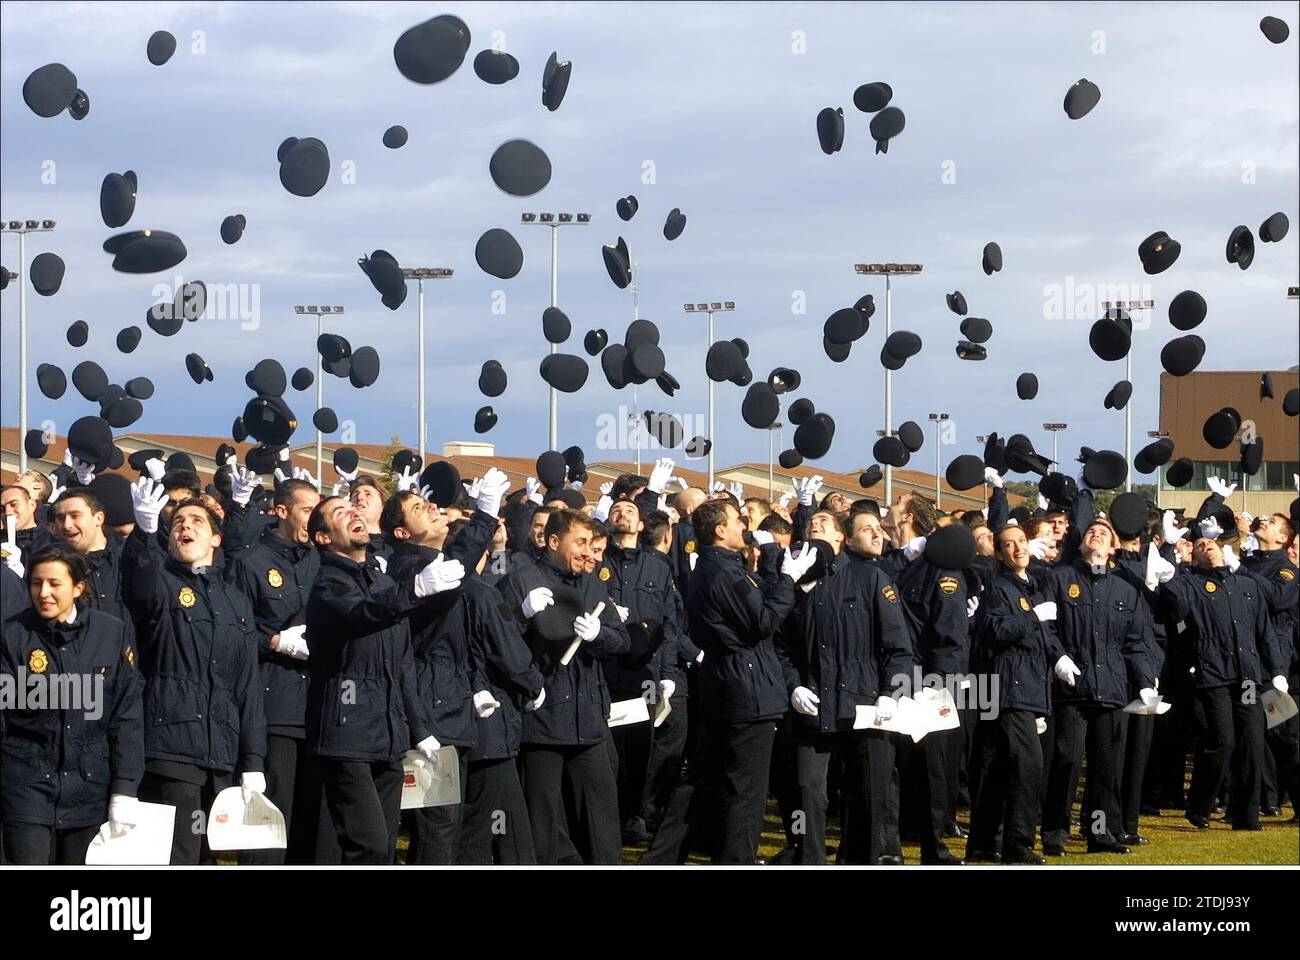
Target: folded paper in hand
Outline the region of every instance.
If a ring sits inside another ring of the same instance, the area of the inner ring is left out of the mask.
[[[104,823],[89,845],[85,861],[87,865],[167,865],[170,861],[176,809],[173,805],[138,802],[134,810],[138,823],[121,834],[113,835],[110,823]]]
[[[1289,693],[1284,693],[1275,689],[1270,689],[1260,695],[1260,703],[1264,708],[1266,719],[1267,729],[1271,729],[1295,716],[1297,712],[1297,705]]]
[[[1154,698],[1147,701],[1140,697],[1136,699],[1123,708],[1123,712],[1138,715],[1162,715],[1171,709],[1171,704],[1164,702],[1162,695],[1156,694]]]
[[[283,813],[262,793],[255,793],[250,802],[245,805],[241,786],[231,786],[217,793],[208,817],[207,840],[211,850],[285,849],[287,845],[287,829]]]
[[[630,699],[611,703],[608,724],[610,728],[635,723],[649,721],[650,717],[647,703],[643,697],[636,697]]]
[[[927,733],[957,728],[960,722],[957,710],[951,694],[946,688],[923,688],[915,698],[899,697],[890,720],[876,721],[876,709],[874,705],[858,705],[853,729],[875,729],[906,734],[918,743]]]
[[[401,796],[401,810],[458,804],[462,802],[457,752],[455,746],[447,745],[437,751],[432,762],[417,750],[408,751],[403,758],[403,782]]]

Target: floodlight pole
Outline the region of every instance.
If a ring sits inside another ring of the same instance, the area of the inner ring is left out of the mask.
[[[26,447],[26,436],[28,431],[27,342],[27,270],[25,246],[26,235],[31,232],[48,232],[54,229],[55,224],[53,220],[0,222],[0,232],[17,234],[19,238],[19,267],[17,277],[19,288],[19,372],[18,379],[19,401],[19,472],[26,471],[28,466]]]
[[[1126,466],[1124,487],[1126,493],[1132,491],[1132,394],[1125,406],[1125,444],[1124,451]],[[1152,300],[1113,301],[1103,301],[1101,305],[1103,309],[1108,310],[1112,308],[1120,309],[1130,312],[1151,309],[1154,305]],[[1125,380],[1132,386],[1132,344],[1125,355]]]
[[[450,278],[454,272],[451,268],[439,267],[421,267],[417,268],[403,268],[402,273],[405,280],[416,279],[418,294],[418,380],[417,395],[418,417],[418,451],[421,464],[424,463],[426,452],[425,361],[425,307],[423,283],[425,279],[443,279]]]

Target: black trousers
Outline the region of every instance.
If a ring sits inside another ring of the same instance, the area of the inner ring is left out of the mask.
[[[689,698],[674,696],[671,700],[672,710],[659,727],[652,729],[649,753],[646,763],[644,786],[640,800],[639,815],[644,821],[648,830],[652,832],[657,828],[681,779],[689,722]]]
[[[515,864],[533,865],[536,861],[528,811],[514,758],[470,762],[463,789],[464,805],[456,862],[464,865]]]
[[[1085,753],[1087,757],[1087,778],[1081,818],[1081,828],[1091,846],[1115,844],[1123,833],[1119,778],[1127,716],[1121,708],[1089,703],[1054,704],[1053,726],[1055,737],[1054,752],[1047,771],[1047,788],[1043,811],[1042,836],[1044,845],[1064,846],[1069,834],[1071,812]]]
[[[1290,800],[1294,811],[1300,812],[1300,716],[1296,716],[1266,731],[1265,741],[1273,760],[1276,774],[1275,804],[1281,806],[1284,793]]]
[[[566,819],[564,797],[566,776],[573,801],[573,822],[578,826],[574,840],[578,853],[586,864],[618,864],[621,860],[621,834],[617,808],[617,789],[608,746],[603,742],[589,746],[561,746],[526,744],[520,749],[524,770],[524,791],[537,862],[546,865],[556,864],[561,856],[561,825]]]
[[[396,842],[399,823],[403,770],[402,761],[367,761],[320,758],[320,767],[326,800],[338,839],[342,864],[391,864],[395,862]]]
[[[893,745],[883,731],[845,731],[800,740],[795,747],[795,764],[803,829],[800,833],[798,862],[802,864],[824,864],[826,860],[826,823],[828,803],[828,771],[833,759],[844,764],[842,834],[838,862],[857,865],[874,864],[897,844],[896,836],[892,844],[887,834],[887,790],[893,764]]]
[[[685,779],[676,792],[657,832],[640,862],[644,864],[675,864],[683,862],[692,847],[709,850],[715,863],[752,864],[756,853],[766,802],[771,758],[776,728],[774,720],[743,723],[702,721],[696,755],[690,762]]]
[[[902,804],[910,808],[918,818],[922,863],[934,863],[950,855],[943,837],[945,827],[955,819],[956,797],[958,772],[963,743],[963,731],[960,726],[954,729],[932,732],[909,748],[909,758],[904,771]]]
[[[1156,717],[1152,715],[1127,715],[1127,732],[1124,745],[1121,784],[1122,821],[1123,833],[1127,835],[1139,834],[1140,812],[1154,735]]]
[[[796,833],[794,821],[796,812],[803,808],[797,769],[798,742],[792,729],[793,717],[787,713],[781,720],[777,721],[769,773],[769,788],[776,800],[786,838],[786,846],[792,850],[798,849],[802,843],[803,827]]]
[[[1187,811],[1189,815],[1209,816],[1215,797],[1227,781],[1229,809],[1234,829],[1244,829],[1258,824],[1262,758],[1265,748],[1265,719],[1262,705],[1239,686],[1234,685],[1198,690],[1195,701],[1198,735],[1191,786],[1188,794]]]
[[[174,779],[149,772],[144,773],[137,796],[141,801],[171,805],[175,807],[174,827],[170,863],[176,865],[216,864],[216,858],[207,845],[206,834],[207,817],[217,793],[233,784],[233,774],[208,771],[207,780],[201,785]]]
[[[319,774],[314,770],[315,762],[308,751],[306,740],[268,733],[265,772],[267,784],[267,796],[285,817],[288,847],[284,850],[256,850],[238,852],[239,864],[255,865],[313,864],[319,816]],[[300,783],[304,789],[300,793],[297,788]]]
[[[617,784],[618,814],[620,825],[639,815],[646,782],[646,778],[654,725],[650,722],[623,725],[611,729],[609,741],[616,755],[615,770]],[[641,695],[641,691],[611,691],[611,700],[618,701]]]
[[[456,863],[463,828],[464,798],[468,777],[468,748],[457,747],[462,802],[443,806],[420,808],[413,811],[410,843],[406,863],[412,865],[450,865]]]
[[[6,822],[3,826],[3,843],[6,863],[16,865],[84,865],[89,845],[98,833],[99,825],[66,829],[61,829],[37,824]]]
[[[1039,814],[1043,765],[1043,753],[1034,712],[1003,708],[996,717],[980,721],[975,734],[976,752],[973,767],[976,792],[972,799],[972,813],[967,851],[985,853],[999,852],[1008,854],[1032,848]],[[999,851],[997,836],[1001,832],[1001,847]]]

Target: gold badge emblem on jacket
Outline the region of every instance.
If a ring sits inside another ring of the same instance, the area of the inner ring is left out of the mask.
[[[28,668],[31,672],[39,674],[43,673],[47,670],[49,662],[46,653],[41,649],[38,648],[33,650],[29,656],[28,664]]]
[[[887,585],[882,589],[882,593],[889,602],[893,603],[897,603],[897,595],[895,589],[892,585]]]
[[[683,548],[684,552],[688,554],[694,553],[696,548],[696,542],[693,540],[687,540]]]
[[[178,594],[178,600],[182,607],[189,608],[194,606],[197,600],[196,595],[193,589],[189,587],[183,587]]]
[[[938,587],[945,595],[951,595],[955,593],[959,585],[958,580],[953,577],[943,577],[938,580]]]
[[[1023,596],[1019,598],[1020,605],[1023,611],[1028,612],[1032,609],[1029,601]]]
[[[269,585],[273,588],[279,588],[283,586],[284,582],[284,578],[281,572],[275,568],[270,568],[267,574],[267,580]]]
[[[602,582],[607,581],[611,578],[611,573],[608,567],[601,567],[598,576]]]
[[[1205,588],[1208,593],[1214,593],[1217,589],[1216,584],[1210,581],[1206,581]]]
[[[1078,584],[1071,583],[1068,588],[1067,593],[1070,599],[1077,599],[1081,593],[1081,589]]]
[[[1279,575],[1284,579],[1289,581],[1294,579],[1295,573],[1291,569],[1283,568],[1279,571]]]

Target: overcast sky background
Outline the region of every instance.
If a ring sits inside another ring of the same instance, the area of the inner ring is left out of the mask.
[[[486,437],[503,454],[534,455],[546,446],[547,391],[536,369],[547,348],[539,320],[549,298],[549,231],[518,225],[523,210],[591,211],[592,225],[561,229],[559,299],[575,330],[564,350],[582,355],[583,332],[601,326],[619,341],[632,317],[632,295],[609,282],[599,248],[624,235],[640,268],[640,314],[658,323],[669,367],[683,388],[670,400],[651,383],[640,389],[641,406],[692,417],[704,429],[706,323],[681,311],[684,301],[735,299],[736,312],[718,316],[718,336],[745,336],[757,379],[779,364],[801,370],[805,395],[838,423],[832,451],[816,465],[845,470],[866,466],[883,414],[884,282],[854,275],[855,261],[923,262],[924,275],[895,283],[893,328],[919,332],[925,349],[894,376],[895,421],[921,421],[928,439],[910,466],[934,469],[931,410],[951,413],[955,429],[941,459],[979,450],[976,434],[1024,432],[1050,453],[1042,421],[1069,421],[1060,449],[1068,461],[1081,445],[1123,449],[1123,416],[1101,404],[1124,364],[1098,361],[1086,343],[1095,314],[1049,320],[1043,306],[1049,285],[1150,284],[1150,328],[1134,332],[1134,449],[1157,424],[1159,349],[1172,335],[1166,306],[1184,288],[1199,290],[1209,303],[1204,369],[1286,369],[1297,362],[1297,306],[1284,292],[1298,278],[1300,103],[1296,74],[1297,4],[460,4],[260,3],[3,4],[0,34],[0,217],[56,219],[56,232],[29,238],[28,258],[50,249],[69,264],[61,291],[48,299],[29,292],[31,426],[98,412],[73,390],[51,402],[35,389],[35,366],[97,359],[115,382],[147,374],[158,388],[132,432],[226,434],[249,397],[243,374],[261,357],[314,368],[314,322],[293,315],[295,302],[347,306],[329,328],[381,353],[381,379],[365,391],[326,374],[325,403],[356,424],[358,442],[416,441],[416,299],[414,286],[400,311],[386,310],[355,259],[383,247],[406,266],[453,266],[455,278],[427,283],[429,448],[473,437],[473,411],[491,402],[501,421]],[[105,173],[136,170],[141,190],[129,228],[175,231],[190,250],[179,270],[147,277],[113,272],[97,198]],[[165,340],[143,324],[154,286],[174,278],[260,285],[261,328],[241,331],[238,319],[206,319]],[[417,86],[396,71],[391,48],[404,29],[441,12],[462,16],[473,34],[465,65],[442,84]],[[612,391],[595,361],[583,391],[560,397],[560,445],[582,444],[590,461],[632,456],[595,447],[600,417],[631,403],[631,390]],[[21,100],[26,75],[52,60],[71,67],[92,103],[86,120],[37,118]],[[502,141],[529,138],[550,154],[555,176],[536,197],[508,197],[488,177],[488,158]],[[289,195],[278,182],[276,148],[286,136],[322,138],[333,162],[330,183],[308,200]],[[768,437],[740,420],[741,387],[717,386],[717,465],[767,459]],[[846,363],[831,363],[820,347],[825,317],[870,291],[879,310]],[[878,79],[890,83],[908,126],[879,156],[851,93]],[[17,424],[17,289],[12,283],[1,298],[0,421]],[[523,272],[506,282],[483,273],[473,260],[476,239],[490,227],[511,229],[526,251]],[[1254,265],[1244,273],[1223,257],[1229,232],[1281,210],[1293,224],[1282,244],[1258,243]],[[955,288],[996,328],[981,364],[957,359],[958,321],[943,300]],[[522,68],[514,82],[492,87],[475,76],[471,60],[498,32]],[[1147,278],[1135,254],[1139,241],[1161,228],[1183,244],[1172,269]],[[540,75],[551,50],[574,63],[568,94],[555,114],[541,106]],[[814,118],[823,106],[843,106],[847,129],[842,152],[826,157],[818,147]],[[1066,89],[1083,76],[1099,85],[1102,100],[1087,118],[1071,122],[1061,108]],[[505,364],[510,388],[493,401],[477,393],[478,367],[490,356]],[[177,35],[178,52],[161,68],[147,62],[146,41],[159,28]],[[315,390],[285,395],[301,423],[293,442],[309,442]],[[195,386],[182,360],[192,350],[206,357],[216,381]],[[1287,20],[1293,36],[1276,47],[1257,28],[1264,14]],[[226,247],[217,228],[233,212],[248,217],[243,239]],[[988,278],[979,265],[987,241],[1000,243],[1006,267]],[[116,351],[117,330],[134,323],[145,336],[131,356]],[[671,207],[687,214],[686,232],[670,244],[660,232]],[[1036,401],[1018,401],[1014,380],[1029,369],[1041,380]],[[78,318],[92,326],[87,347],[70,348],[63,331]],[[614,201],[632,192],[641,206],[631,224],[615,216]],[[388,125],[406,126],[410,142],[394,152],[380,142]],[[5,236],[0,261],[17,269],[17,238]],[[41,184],[43,162],[55,161],[57,183]],[[494,290],[506,291],[506,314],[492,314]],[[205,54],[190,52],[194,31],[204,31]],[[792,313],[797,290],[806,293],[807,313]],[[655,184],[641,182],[644,162],[654,162]],[[350,159],[357,183],[340,182]]]

